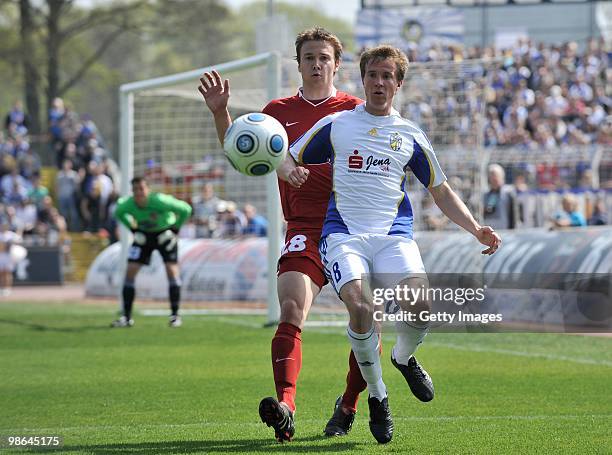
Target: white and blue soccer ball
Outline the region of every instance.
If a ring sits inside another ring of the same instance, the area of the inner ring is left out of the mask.
[[[248,176],[263,176],[275,170],[285,158],[288,148],[288,139],[285,129],[274,117],[261,113],[249,113],[237,118],[226,132],[224,140],[224,149],[226,158],[237,171]]]

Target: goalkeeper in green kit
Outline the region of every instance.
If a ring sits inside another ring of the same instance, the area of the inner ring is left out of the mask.
[[[121,198],[117,204],[115,215],[118,220],[133,232],[133,241],[128,253],[128,266],[122,291],[123,305],[123,315],[112,323],[111,327],[130,327],[135,323],[131,317],[133,303],[135,295],[135,278],[142,265],[148,265],[153,251],[158,250],[164,262],[169,286],[169,297],[171,309],[171,314],[169,323],[170,327],[179,327],[182,322],[178,313],[180,302],[180,274],[178,264],[178,241],[177,234],[182,224],[190,217],[192,210],[189,204],[170,195],[161,193],[151,192],[144,177],[136,177],[131,180],[133,196]]]

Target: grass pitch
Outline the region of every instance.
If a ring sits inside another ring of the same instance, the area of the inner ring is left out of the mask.
[[[64,438],[64,448],[53,453],[111,454],[195,453],[312,453],[322,452],[389,453],[612,453],[612,338],[542,334],[430,334],[417,356],[433,377],[437,397],[429,404],[419,403],[410,393],[403,379],[387,360],[394,337],[386,334],[383,370],[395,423],[394,441],[384,446],[378,445],[368,431],[366,399],[362,399],[353,430],[346,438],[324,439],[323,428],[344,385],[349,347],[343,328],[305,329],[303,367],[298,388],[295,441],[281,446],[273,440],[273,430],[260,423],[257,409],[260,398],[274,394],[269,354],[273,329],[261,329],[262,318],[251,316],[185,316],[182,329],[168,329],[166,318],[135,315],[136,325],[130,329],[108,329],[115,307],[74,303],[46,304],[21,302],[0,304],[0,435],[58,435]]]

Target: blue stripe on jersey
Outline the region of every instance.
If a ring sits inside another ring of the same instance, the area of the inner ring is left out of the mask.
[[[413,154],[407,165],[413,172],[420,182],[427,188],[429,188],[435,177],[434,173],[428,158],[422,148],[415,139],[413,147]]]
[[[332,124],[331,122],[325,125],[313,134],[305,145],[300,149],[298,156],[298,162],[306,164],[319,164],[327,162],[331,159],[333,151],[330,135]]]
[[[413,214],[410,202],[407,194],[405,191],[405,186],[406,178],[404,177],[401,185],[401,189],[404,195],[398,207],[398,211],[396,216],[388,233],[388,235],[394,235],[406,237],[412,239],[413,237]]]
[[[342,233],[349,234],[349,231],[345,223],[337,209],[336,204],[336,196],[334,190],[331,193],[325,220],[321,236],[323,238],[332,233]]]

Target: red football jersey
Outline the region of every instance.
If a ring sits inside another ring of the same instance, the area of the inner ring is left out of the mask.
[[[330,163],[315,165],[302,165],[310,171],[307,182],[299,189],[294,188],[286,182],[278,180],[282,210],[289,229],[303,226],[309,228],[321,229],[326,213],[332,186],[332,172]],[[312,127],[318,120],[332,113],[352,109],[356,106],[363,103],[361,99],[339,91],[329,98],[316,103],[311,102],[303,98],[300,90],[295,96],[271,101],[263,110],[264,113],[270,115],[279,121],[285,128],[290,143],[292,143]]]

